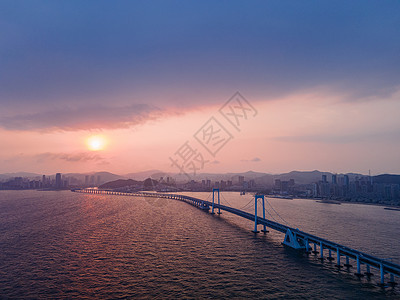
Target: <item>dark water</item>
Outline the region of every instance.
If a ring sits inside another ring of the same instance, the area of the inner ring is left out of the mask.
[[[208,214],[187,204],[173,200],[134,197],[79,194],[70,192],[0,191],[0,298],[94,298],[98,299],[113,298],[166,298],[170,299],[179,298],[326,299],[366,299],[399,298],[398,289],[382,289],[376,286],[377,279],[359,281],[350,273],[336,271],[332,264],[319,262],[315,257],[303,257],[281,245],[282,235],[272,232],[266,235],[254,235],[249,231],[252,227],[250,222],[226,213],[220,216]],[[332,206],[322,209],[325,205],[305,200],[281,201],[274,199],[273,206],[287,222],[301,220],[304,227],[317,231],[325,229],[326,235],[338,235],[351,246],[361,244],[357,249],[368,246],[366,240],[348,233],[356,219],[359,227],[367,227],[368,233],[378,227],[374,208],[365,215],[360,214],[357,206]],[[393,242],[389,232],[386,238],[382,237],[376,241],[375,251],[383,251],[386,257],[399,255],[399,242]],[[354,216],[347,226],[337,221],[337,209],[351,212]],[[399,212],[383,211],[391,216],[377,222],[393,222],[399,228]],[[244,205],[248,199],[226,194],[227,200]],[[338,225],[339,230],[328,228],[333,224]]]

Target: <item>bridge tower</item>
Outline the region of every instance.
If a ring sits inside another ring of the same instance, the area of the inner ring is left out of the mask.
[[[220,205],[220,192],[219,188],[213,188],[212,204],[212,210],[211,214],[214,214],[214,208],[215,196],[215,192],[217,192],[218,198],[218,205]],[[218,214],[221,214],[220,209],[218,206]]]
[[[263,211],[263,217],[265,220],[265,204],[264,195],[257,195],[256,193],[255,198],[255,223],[253,232],[255,233],[259,233],[258,229],[257,231],[258,220],[257,209],[257,205],[258,199],[262,199]],[[266,227],[266,225],[264,225],[264,229],[261,231],[266,232],[267,232]]]

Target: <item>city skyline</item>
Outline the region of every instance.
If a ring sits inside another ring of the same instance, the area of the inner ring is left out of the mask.
[[[0,5],[0,19],[2,24],[0,94],[0,173],[27,171],[45,174],[106,171],[119,174],[158,169],[168,172],[179,172],[180,163],[173,164],[178,151],[186,143],[203,156],[195,171],[202,173],[243,172],[250,170],[271,173],[282,173],[294,170],[324,170],[335,173],[353,172],[367,174],[400,173],[400,118],[400,74],[398,57],[400,21],[396,14],[400,4],[392,1],[380,3],[373,1],[336,2],[312,1],[301,3],[274,1],[249,3],[233,0],[229,6],[212,3],[144,2],[112,4],[104,1],[90,2],[77,8],[74,3],[42,1],[21,5],[12,1],[3,1]],[[237,91],[251,106],[248,117],[240,119],[240,128],[231,123],[220,111]],[[226,137],[213,151],[201,144],[201,130],[215,121],[225,129]]]
[[[400,202],[400,0],[342,0],[252,0],[144,0],[28,1],[0,0],[0,298],[21,299],[189,299],[298,299],[377,299],[400,296],[400,245],[398,238]]]
[[[94,190],[98,192],[115,192],[132,193],[144,191],[163,192],[208,192],[216,190],[220,191],[240,192],[240,196],[250,192],[256,195],[265,195],[269,197],[285,199],[302,198],[319,200],[324,199],[330,203],[339,204],[343,202],[354,202],[398,206],[400,202],[400,175],[390,175],[386,174],[375,176],[350,173],[351,174],[340,174],[316,171],[308,172],[292,172],[284,174],[270,174],[253,172],[222,174],[200,174],[195,178],[187,178],[178,174],[168,174],[154,170],[155,173],[134,173],[123,176],[105,172],[86,174],[65,174],[57,173],[52,176],[30,174],[25,176],[6,176],[0,173],[0,190],[38,190],[43,191],[66,190],[77,191]]]

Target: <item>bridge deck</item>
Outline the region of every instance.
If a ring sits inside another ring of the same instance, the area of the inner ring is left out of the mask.
[[[269,228],[285,234],[289,230],[293,233],[295,233],[297,238],[322,246],[325,249],[331,250],[335,252],[339,251],[341,256],[345,256],[357,260],[358,257],[360,264],[366,264],[375,268],[385,270],[385,272],[400,277],[400,265],[382,259],[342,245],[328,240],[299,230],[299,229],[290,227],[258,216],[257,219],[257,224],[265,225]],[[188,196],[168,193],[158,193],[144,192],[128,193],[86,189],[84,190],[73,190],[77,192],[81,192],[103,194],[122,195],[139,196],[165,198],[180,200],[208,210],[213,204],[212,202]],[[235,208],[215,203],[214,204],[214,209],[220,209],[242,217],[251,221],[255,221],[255,215]]]

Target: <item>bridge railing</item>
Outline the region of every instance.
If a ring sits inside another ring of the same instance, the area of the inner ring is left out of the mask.
[[[369,266],[380,269],[381,275],[381,283],[383,286],[384,274],[387,273],[391,275],[400,276],[400,266],[394,263],[362,252],[351,248],[328,240],[299,230],[299,229],[290,227],[268,219],[259,217],[256,218],[255,215],[235,208],[188,196],[178,194],[168,193],[147,192],[143,191],[127,193],[129,192],[118,192],[94,189],[78,189],[72,191],[77,192],[100,194],[120,195],[129,196],[138,196],[164,198],[174,199],[184,201],[201,208],[207,210],[213,205],[214,207],[231,213],[252,221],[256,220],[257,224],[264,225],[279,232],[288,234],[286,233],[289,231],[294,234],[296,238],[303,241],[303,245],[308,245],[305,247],[309,247],[309,243],[320,246],[321,258],[324,249],[336,252],[338,256],[336,260],[340,261],[340,256],[345,256],[348,262],[348,257],[357,261],[357,270],[359,275],[361,264],[366,264],[369,271]],[[391,278],[392,283],[394,284],[393,278]]]

